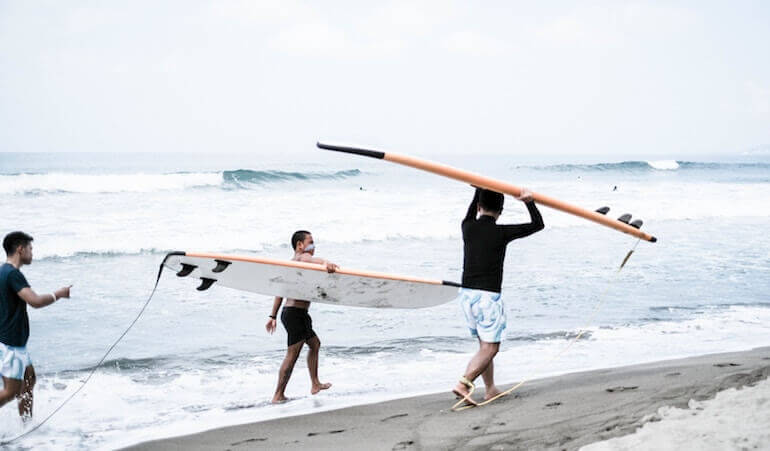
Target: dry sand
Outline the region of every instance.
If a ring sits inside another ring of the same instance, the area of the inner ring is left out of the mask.
[[[690,400],[711,399],[721,390],[753,384],[770,376],[770,347],[748,351],[718,354],[570,374],[529,382],[510,395],[487,406],[456,413],[449,410],[455,399],[447,392],[218,429],[191,435],[143,443],[129,449],[138,450],[229,450],[265,449],[310,450],[451,450],[577,449],[584,445],[632,433],[663,406],[687,407]]]

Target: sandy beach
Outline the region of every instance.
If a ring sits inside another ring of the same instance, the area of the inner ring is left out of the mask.
[[[686,408],[691,400],[706,400],[727,389],[754,385],[770,376],[770,346],[747,351],[717,354],[576,373],[536,380],[526,384],[512,394],[488,406],[455,413],[448,410],[455,400],[448,392],[416,397],[218,429],[191,435],[143,443],[130,448],[134,450],[271,449],[364,449],[368,450],[429,449],[576,449],[588,444],[630,434],[654,417],[659,408],[668,406]],[[482,387],[476,394],[482,395]]]

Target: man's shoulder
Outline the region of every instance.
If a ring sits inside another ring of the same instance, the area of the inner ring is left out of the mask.
[[[9,277],[9,275],[15,271],[19,271],[14,266],[8,263],[3,263],[0,267],[0,279],[4,280]]]
[[[4,263],[0,268],[0,282],[4,283],[9,280],[15,283],[25,285],[29,285],[25,277],[21,271],[8,263]]]

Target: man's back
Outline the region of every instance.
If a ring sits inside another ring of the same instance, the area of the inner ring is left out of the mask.
[[[530,235],[544,228],[542,218],[534,202],[525,202],[531,218],[531,223],[504,225],[497,225],[493,216],[483,215],[476,219],[476,212],[478,204],[478,193],[471,204],[462,225],[464,245],[464,259],[462,283],[464,287],[500,293],[501,289],[506,246],[510,241]]]

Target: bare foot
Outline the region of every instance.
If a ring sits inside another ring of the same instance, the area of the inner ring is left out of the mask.
[[[313,385],[311,389],[311,394],[315,395],[316,394],[322,390],[325,390],[330,388],[332,384],[330,383],[321,383],[317,384],[313,384]]]
[[[273,404],[280,404],[285,403],[289,399],[282,395],[275,395],[271,402]]]
[[[485,400],[488,400],[493,398],[501,393],[501,392],[496,386],[492,386],[490,387],[486,387]]]
[[[458,383],[452,391],[459,399],[464,399],[467,404],[478,405],[470,396],[470,391],[468,387],[462,383]]]

